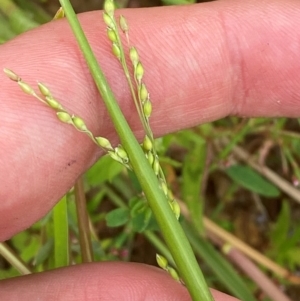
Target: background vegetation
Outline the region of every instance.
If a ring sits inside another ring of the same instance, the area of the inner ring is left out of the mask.
[[[299,120],[283,119],[242,119],[233,117],[206,124],[158,139],[157,146],[167,179],[182,208],[182,224],[189,238],[210,286],[237,296],[243,300],[282,300],[277,290],[282,291],[289,300],[296,300],[300,293],[299,285],[300,249],[300,192],[298,188],[300,176],[299,161],[300,145]],[[157,226],[141,193],[140,187],[134,175],[124,169],[122,165],[105,156],[100,160],[77,182],[75,186],[47,216],[27,230],[20,233],[0,246],[0,279],[82,262],[112,260],[133,261],[156,265],[155,255],[157,251],[172,260],[157,230]],[[49,21],[58,9],[58,1],[42,1],[2,0],[0,4],[0,39],[2,43],[24,31]],[[118,1],[119,6],[130,7],[179,4],[184,2],[168,0],[163,3],[155,0],[133,0],[129,1]],[[77,12],[99,9],[103,6],[98,1],[71,1]],[[88,215],[84,215],[86,203]],[[274,285],[268,292],[268,284]],[[88,237],[91,229],[91,241]],[[273,291],[275,296],[269,295]]]

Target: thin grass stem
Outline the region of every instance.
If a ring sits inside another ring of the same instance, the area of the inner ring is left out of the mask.
[[[79,236],[79,240],[81,249],[82,261],[85,263],[93,261],[93,255],[91,239],[91,235],[89,225],[89,220],[86,205],[86,200],[84,191],[84,187],[82,178],[79,178],[75,184],[75,196],[77,216],[78,220]]]
[[[4,242],[0,242],[0,255],[2,255],[15,269],[19,271],[21,275],[25,275],[33,273],[32,272],[29,268],[17,254]]]
[[[96,84],[120,138],[122,145],[127,152],[132,166],[153,212],[167,244],[179,270],[180,274],[186,285],[194,301],[212,301],[213,299],[210,291],[207,286],[192,249],[179,223],[175,217],[162,190],[160,189],[158,180],[147,160],[118,105],[117,102],[97,61],[86,38],[72,7],[68,0],[60,0],[61,5],[65,11],[69,22],[75,36],[87,62],[88,66]]]
[[[56,268],[60,267],[69,266],[69,229],[68,225],[67,204],[67,196],[65,195],[55,206],[53,209],[53,213],[54,235],[54,259]]]

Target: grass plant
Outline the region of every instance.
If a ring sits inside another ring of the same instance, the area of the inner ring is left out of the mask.
[[[114,146],[104,137],[95,137],[86,126],[85,121],[65,109],[55,98],[55,91],[49,91],[47,84],[39,83],[38,93],[13,72],[6,70],[7,75],[18,83],[25,93],[29,93],[57,112],[59,119],[87,135],[108,154],[102,158],[76,183],[76,189],[68,193],[48,215],[29,229],[0,244],[0,268],[0,279],[12,277],[16,275],[43,271],[68,264],[103,260],[141,260],[134,254],[141,252],[135,246],[135,241],[149,241],[159,255],[158,262],[177,278],[177,271],[192,292],[193,300],[209,300],[209,293],[198,295],[201,286],[196,269],[198,262],[205,271],[206,281],[211,286],[225,291],[245,301],[270,301],[266,287],[270,284],[273,292],[279,289],[276,281],[287,291],[281,292],[286,300],[294,285],[299,285],[300,280],[296,273],[299,266],[299,224],[296,219],[300,200],[299,183],[299,124],[293,119],[248,119],[228,118],[170,135],[155,141],[151,129],[151,100],[143,79],[143,66],[136,49],[132,47],[130,63],[135,71],[132,77],[129,73],[121,42],[121,34],[130,41],[130,33],[125,18],[121,18],[121,33],[115,30],[120,27],[109,0],[104,15],[113,54],[121,61],[145,134],[141,144],[136,141],[126,124],[118,107],[107,100],[107,105],[116,123],[117,131],[120,135],[121,145]],[[243,210],[256,219],[255,228],[264,230],[256,234],[251,230],[248,239],[256,235],[264,237],[259,244],[252,246],[238,238],[241,230],[248,231],[252,219],[247,219],[242,227],[236,221]],[[44,20],[29,17],[30,10],[24,1],[6,1],[0,3],[0,10],[10,2],[19,10],[25,23],[35,26]],[[251,281],[230,263],[238,264],[250,279],[253,268],[244,268],[249,257],[256,270],[261,266],[263,272],[267,271],[269,284],[259,275]],[[181,209],[180,221],[197,257],[197,262],[190,248],[180,264],[180,259],[187,244],[174,213],[174,206],[178,216],[178,204]],[[106,86],[94,58],[90,55],[88,63],[101,91]],[[71,23],[84,45],[85,40],[67,1],[62,1]],[[0,40],[5,41],[20,32],[17,25],[4,25],[9,31],[0,32]],[[7,24],[19,18],[2,14],[0,24]],[[141,192],[143,188],[156,218],[151,213],[149,206]],[[182,270],[185,260],[189,261],[187,268],[195,274]],[[110,90],[102,94],[103,99],[112,97]],[[159,226],[164,229],[165,242],[158,231]],[[173,187],[177,202],[174,202],[169,187]],[[247,259],[241,261],[241,256],[234,256],[237,250]],[[279,293],[272,300],[284,300]],[[89,47],[85,44],[83,51],[90,52]],[[111,226],[108,235],[105,223]],[[142,180],[149,176],[150,182]],[[61,10],[57,18],[63,17]],[[219,246],[220,253],[213,245]],[[60,226],[64,231],[56,231]]]

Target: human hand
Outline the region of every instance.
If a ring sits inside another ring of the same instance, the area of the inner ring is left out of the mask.
[[[295,32],[299,26],[300,5],[295,1],[254,2],[222,1],[192,6],[157,8],[146,10],[126,10],[126,17],[130,25],[130,42],[137,47],[146,70],[145,79],[154,107],[151,126],[157,136],[230,115],[247,116],[275,116],[300,117],[300,33]],[[92,164],[101,154],[87,137],[59,123],[51,110],[22,93],[0,73],[1,88],[0,93],[1,112],[0,149],[0,179],[1,183],[0,236],[1,241],[24,229],[43,216],[72,185],[78,176]],[[113,142],[117,141],[111,124],[66,20],[53,22],[27,33],[0,47],[0,66],[10,68],[19,74],[27,82],[35,86],[37,80],[44,82],[64,105],[84,118],[94,133],[107,137]],[[23,300],[69,300],[105,299],[110,300],[189,300],[187,292],[163,272],[143,265],[119,263],[98,263],[72,267],[0,282],[1,297],[5,300],[17,300],[21,295]],[[92,12],[79,16],[84,28],[122,108],[137,136],[142,137],[137,116],[133,114],[134,108],[126,92],[126,84],[119,66],[110,53],[110,44],[106,39],[100,12]],[[234,300],[221,294],[215,296],[216,300]]]

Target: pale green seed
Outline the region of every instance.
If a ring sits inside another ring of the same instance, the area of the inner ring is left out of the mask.
[[[46,96],[45,99],[46,103],[52,108],[56,110],[63,110],[63,107],[62,106],[58,101],[51,97]]]
[[[168,195],[168,188],[166,182],[162,179],[160,179],[160,184],[161,188],[166,196]]]
[[[146,135],[143,142],[143,148],[145,151],[149,151],[152,150],[153,146],[152,142],[148,136]]]
[[[136,80],[140,83],[142,79],[144,74],[144,70],[143,66],[141,62],[138,62],[135,68],[135,74]]]
[[[121,147],[116,147],[115,149],[115,153],[119,156],[124,163],[128,163],[129,161],[128,155],[126,151]]]
[[[21,81],[21,78],[15,73],[11,70],[6,68],[3,69],[3,70],[7,77],[12,80],[18,82],[16,81]]]
[[[111,17],[113,17],[115,9],[114,2],[111,0],[105,0],[104,5],[104,11]]]
[[[38,85],[38,87],[42,95],[46,97],[51,97],[51,95],[50,91],[44,84],[39,82]]]
[[[24,93],[25,92],[27,94],[31,95],[35,95],[35,93],[31,86],[24,82],[20,81],[18,81],[18,83]]]
[[[64,123],[71,124],[73,123],[72,120],[71,116],[66,112],[58,112],[56,113],[58,118],[58,119]]]
[[[119,22],[121,30],[122,30],[126,37],[127,41],[128,45],[129,43],[129,38],[128,33],[129,27],[127,21],[123,15],[121,15],[119,19]]]
[[[171,190],[169,189],[167,193],[167,195],[168,199],[172,201],[173,199],[174,201],[174,196]]]
[[[61,19],[65,17],[65,13],[63,8],[61,6],[56,13],[53,18],[53,20]]]
[[[115,24],[112,18],[113,17],[111,17],[106,13],[104,11],[103,15],[103,19],[105,23],[109,28],[114,29],[115,29]]]
[[[149,97],[149,94],[147,89],[144,83],[142,83],[140,87],[140,99],[143,104]]]
[[[143,106],[143,112],[145,117],[148,118],[151,116],[152,110],[152,105],[149,99],[147,100],[146,100]]]
[[[181,210],[180,211],[180,207],[177,201],[174,200],[170,203],[172,203],[171,207],[174,214],[177,220],[179,219]]]
[[[152,152],[148,152],[146,156],[147,156],[148,161],[151,167],[153,165],[154,159],[154,154],[153,156]]]
[[[103,137],[95,137],[95,139],[100,147],[105,148],[103,149],[113,150],[113,148],[111,144],[108,139],[107,139]]]
[[[180,281],[180,278],[177,272],[174,268],[170,267],[168,267],[168,272],[175,281]]]
[[[159,161],[157,155],[154,161],[153,166],[154,167],[152,167],[154,171],[154,172],[157,176],[159,174],[160,166]]]
[[[126,18],[122,15],[120,15],[119,23],[120,25],[121,30],[125,33],[128,32],[129,28]]]
[[[108,153],[112,159],[123,164],[123,162],[121,158],[114,152],[109,151]]]
[[[110,28],[108,28],[107,31],[107,35],[110,41],[116,43],[118,41],[117,36],[115,30],[114,30]]]
[[[77,116],[72,116],[73,125],[74,125],[77,130],[82,131],[86,131],[88,130],[85,123],[83,119]]]
[[[166,258],[159,254],[156,254],[156,260],[159,266],[160,267],[165,270],[168,268],[168,262]]]
[[[129,53],[130,59],[132,63],[133,66],[136,67],[139,61],[139,56],[137,51],[135,47],[131,47]]]
[[[119,46],[115,43],[113,43],[112,46],[112,51],[115,56],[120,60],[121,58],[121,52]]]

